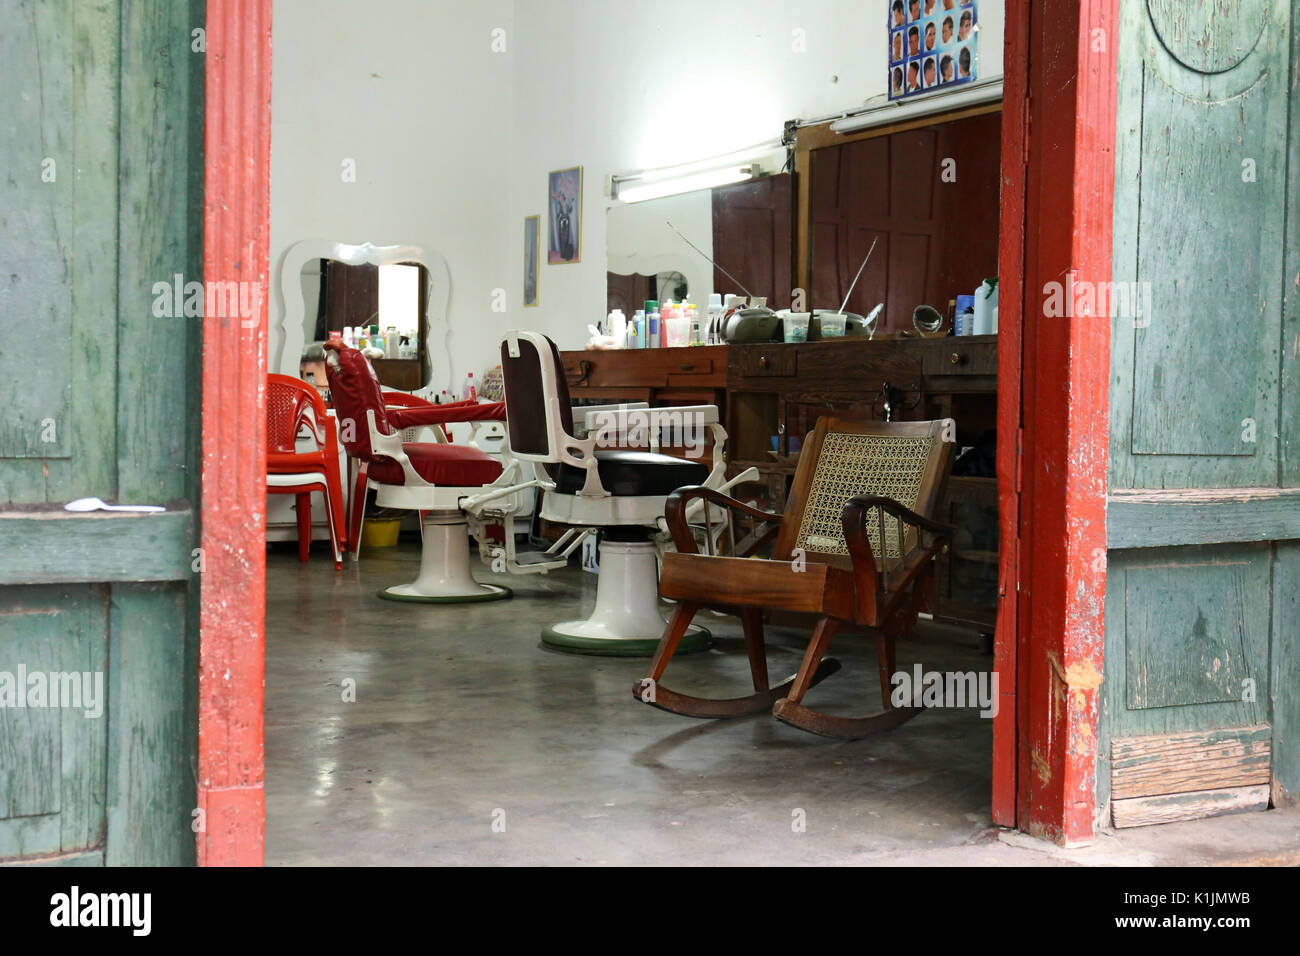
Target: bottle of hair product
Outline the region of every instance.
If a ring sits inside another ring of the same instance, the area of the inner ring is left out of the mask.
[[[476,401],[477,397],[473,373],[469,372],[463,389],[462,399],[467,400]]]
[[[616,348],[622,348],[626,345],[627,329],[627,321],[621,309],[614,309],[609,315],[605,332],[613,341]]]
[[[707,309],[708,321],[706,340],[706,344],[710,345],[717,344],[724,311],[721,293],[710,293]]]
[[[659,332],[660,316],[659,303],[655,300],[645,300],[645,321],[646,331],[642,337],[643,347],[653,348],[659,345]]]

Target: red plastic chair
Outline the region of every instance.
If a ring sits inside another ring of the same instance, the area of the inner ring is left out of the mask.
[[[316,389],[299,379],[279,374],[268,374],[267,379],[267,492],[274,494],[295,494],[300,562],[308,561],[311,538],[311,492],[321,491],[326,501],[331,542],[336,569],[342,569],[342,554],[348,544],[344,535],[345,514],[340,471],[338,438],[334,420],[327,415],[324,403]],[[297,437],[305,426],[316,441],[316,451],[300,452],[296,449]]]

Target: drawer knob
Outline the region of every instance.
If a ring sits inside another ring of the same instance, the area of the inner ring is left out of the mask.
[[[694,369],[694,364],[684,363],[679,365],[679,369],[683,372],[688,372]]]
[[[966,360],[966,356],[961,353],[955,352],[950,355],[950,362],[955,366],[964,364]]]
[[[759,367],[765,369],[769,367],[770,363],[768,357],[764,355],[759,357]]]

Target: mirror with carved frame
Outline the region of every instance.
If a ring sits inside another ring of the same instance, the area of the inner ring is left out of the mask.
[[[412,245],[349,244],[313,239],[294,244],[287,252],[280,268],[280,351],[270,365],[284,374],[306,377],[308,371],[314,372],[318,385],[323,384],[323,368],[317,369],[310,346],[326,340],[330,332],[349,327],[378,325],[382,331],[395,326],[407,344],[406,356],[371,359],[383,386],[411,392],[431,385],[435,364],[445,375],[450,334],[447,309],[450,297],[450,277],[446,261],[439,253]],[[436,333],[443,347],[434,346]]]

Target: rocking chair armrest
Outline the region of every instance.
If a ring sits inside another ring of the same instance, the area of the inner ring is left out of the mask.
[[[915,512],[893,499],[878,495],[858,495],[848,500],[844,505],[843,518],[846,530],[851,521],[856,528],[861,526],[867,509],[877,508],[898,518],[905,523],[938,536],[936,544],[951,537],[956,531],[955,527],[934,520]]]
[[[867,534],[865,520],[866,512],[873,508],[892,515],[902,522],[935,536],[929,544],[915,549],[906,556],[908,568],[901,579],[889,581],[889,586],[895,590],[905,587],[928,562],[928,558],[938,552],[940,545],[951,538],[956,529],[915,512],[893,499],[878,495],[858,495],[845,502],[842,514],[842,523],[846,545],[858,580],[859,601],[870,600],[869,595],[883,597],[882,586],[886,580],[884,570],[876,560]]]
[[[710,503],[731,509],[763,521],[780,521],[782,516],[776,513],[766,512],[744,503],[720,491],[702,485],[680,487],[667,497],[665,508],[665,521],[678,551],[684,553],[698,553],[698,549],[686,518],[687,505],[694,499],[700,498]]]

